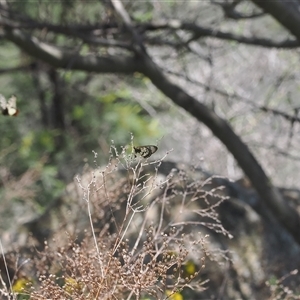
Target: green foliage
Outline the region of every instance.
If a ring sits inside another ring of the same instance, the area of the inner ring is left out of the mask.
[[[50,123],[48,128],[43,125],[40,104],[37,98],[37,92],[32,82],[32,77],[17,74],[5,79],[15,84],[9,84],[3,94],[7,97],[14,91],[18,98],[17,103],[21,113],[16,117],[10,117],[0,116],[0,161],[3,167],[7,168],[16,178],[41,163],[42,167],[40,176],[33,185],[38,195],[36,201],[43,208],[62,191],[64,186],[84,164],[86,160],[93,162],[92,150],[99,152],[99,144],[102,151],[98,164],[106,162],[110,145],[113,139],[116,148],[129,143],[131,132],[137,144],[144,144],[155,143],[160,134],[157,120],[149,116],[147,112],[134,100],[135,96],[129,86],[121,86],[116,89],[108,88],[105,93],[99,93],[98,90],[93,91],[93,85],[89,85],[90,81],[87,75],[82,72],[73,73],[69,71],[66,73],[62,73],[60,79],[63,85],[68,87],[64,90],[64,117],[66,125],[65,129],[54,128],[51,121],[52,95],[51,85],[45,75],[41,83],[46,92],[45,103]],[[133,82],[135,86],[143,85],[143,78],[135,78]],[[81,93],[81,87],[87,83],[86,90],[92,93]]]
[[[144,113],[141,108],[137,103],[133,103],[130,99],[130,93],[125,90],[115,93],[110,93],[103,96],[104,97],[98,100],[103,103],[103,108],[104,116],[103,120],[105,125],[103,129],[108,135],[110,139],[114,139],[119,145],[123,145],[128,142],[129,132],[133,133],[137,141],[150,140],[157,136],[158,130],[158,125],[157,121],[147,116],[143,116]]]
[[[54,199],[60,195],[63,190],[65,186],[65,183],[58,178],[58,171],[56,166],[54,166],[48,165],[50,166],[45,166],[41,175],[40,181],[38,182],[41,190],[41,193],[38,199],[37,199],[39,204],[43,207],[48,205],[50,200]]]
[[[29,131],[23,136],[19,151],[19,153],[22,158],[31,160],[36,161],[41,157],[41,152],[44,155],[48,155],[55,151],[55,137],[60,134],[58,130],[44,130]]]
[[[115,77],[110,80],[110,76],[100,76],[83,72],[74,72],[70,69],[60,71],[56,70],[60,87],[60,101],[63,101],[63,115],[65,127],[61,129],[55,125],[53,114],[53,100],[55,93],[55,85],[51,79],[49,66],[40,65],[37,61],[38,71],[30,70],[23,72],[12,72],[2,73],[0,78],[1,92],[6,98],[13,94],[17,95],[17,105],[20,111],[18,117],[7,117],[0,115],[0,166],[9,173],[11,177],[17,180],[31,170],[37,170],[37,175],[33,176],[30,183],[35,191],[35,201],[42,210],[51,200],[59,195],[67,182],[71,181],[73,177],[87,161],[92,163],[93,159],[92,149],[103,154],[98,159],[99,164],[106,163],[109,153],[109,148],[113,139],[116,148],[129,143],[131,132],[134,136],[137,144],[154,144],[161,135],[158,128],[158,122],[145,111],[135,99],[139,100],[131,88],[145,88],[145,78],[140,76],[128,79]],[[55,24],[86,24],[105,20],[107,13],[100,2],[95,2],[88,5],[80,1],[65,1],[61,2],[45,1],[32,1],[28,0],[10,3],[13,9],[40,21]],[[26,65],[35,61],[24,53],[11,43],[1,41],[0,56],[2,63],[2,68],[12,68],[22,65]],[[51,41],[55,38],[55,42],[63,47],[76,47],[83,55],[92,52],[88,45],[77,45],[76,39],[71,39],[48,32],[44,37],[44,42]],[[153,7],[150,1],[146,6],[131,2],[133,6],[139,6],[134,17],[139,20],[147,21],[152,18]],[[48,121],[45,120],[45,113]]]

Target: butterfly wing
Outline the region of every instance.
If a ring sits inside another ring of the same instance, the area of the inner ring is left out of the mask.
[[[146,145],[144,146],[138,146],[134,147],[134,150],[135,154],[138,154],[144,158],[148,158],[158,150],[158,147],[153,145]]]
[[[17,108],[17,97],[14,95],[12,95],[7,101],[6,107],[7,111],[7,114],[10,116],[14,116],[14,117],[18,115],[19,111]]]
[[[18,108],[17,110],[16,101],[17,100],[16,96],[13,95],[8,99],[7,104],[7,112],[9,116],[17,116],[19,112]]]
[[[0,103],[2,115],[15,116],[19,113],[19,111],[16,106],[16,102],[17,98],[13,95],[6,101],[5,97],[4,96],[0,94]]]

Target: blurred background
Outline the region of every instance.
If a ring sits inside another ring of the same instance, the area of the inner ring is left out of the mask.
[[[64,68],[56,68],[40,57],[26,54],[22,46],[9,40],[2,31],[0,41],[0,93],[8,99],[12,94],[17,95],[17,105],[20,112],[16,117],[0,116],[0,213],[7,217],[17,213],[23,216],[24,206],[35,214],[43,212],[48,203],[61,194],[67,184],[88,165],[94,167],[94,151],[98,153],[97,165],[105,165],[109,159],[111,142],[118,148],[130,144],[132,133],[135,145],[157,144],[159,149],[152,159],[162,158],[168,150],[167,160],[198,166],[213,174],[222,175],[234,180],[241,178],[243,174],[232,156],[210,130],[164,96],[145,76],[135,72],[126,75],[119,72],[92,72],[72,70],[72,61]],[[252,151],[275,185],[287,187],[298,187],[300,154],[299,115],[299,48],[283,42],[292,40],[292,35],[275,20],[250,1],[150,1],[125,1],[123,5],[139,29],[148,52],[164,73],[191,95],[230,123],[234,130]],[[10,1],[1,6],[0,29],[9,26],[39,40],[79,55],[97,57],[113,55],[126,56],[130,52],[127,47],[131,42],[119,19],[104,1],[46,1]],[[189,30],[194,24],[203,30],[202,35]],[[89,43],[83,36],[89,37],[92,33],[95,40]],[[175,26],[158,26],[167,21]],[[176,27],[181,21],[186,25],[182,28]],[[10,226],[5,221],[2,227]]]

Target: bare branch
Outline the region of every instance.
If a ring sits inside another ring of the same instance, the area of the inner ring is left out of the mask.
[[[29,64],[17,66],[15,67],[5,68],[1,68],[0,70],[0,74],[5,74],[14,72],[25,71],[31,70],[33,66],[33,63],[29,63]]]
[[[181,73],[171,71],[171,70],[164,68],[163,69],[164,71],[175,76],[182,78],[193,84],[198,86],[202,86],[204,88],[209,91],[212,91],[222,96],[229,98],[235,98],[240,100],[249,105],[250,105],[256,109],[266,112],[271,112],[273,115],[282,117],[291,123],[298,122],[300,123],[300,117],[298,117],[296,113],[293,115],[291,115],[283,111],[266,106],[262,105],[258,105],[254,102],[247,98],[236,93],[229,93],[226,91],[219,88],[214,87],[201,82],[190,78],[186,75],[182,75]],[[298,111],[300,108],[294,108],[295,112],[299,112]]]
[[[94,71],[100,73],[112,72],[119,73],[132,73],[136,71],[141,72],[151,80],[153,84],[176,104],[183,108],[198,120],[203,123],[214,133],[233,155],[258,192],[264,202],[276,217],[283,227],[285,227],[300,245],[300,237],[299,233],[300,223],[300,218],[296,211],[288,206],[278,191],[272,185],[269,179],[260,165],[248,148],[234,132],[228,123],[182,89],[170,81],[150,58],[147,54],[140,51],[138,56],[124,58],[112,56],[109,57],[83,56],[78,53],[69,52],[47,44],[42,42],[35,38],[27,36],[19,30],[5,29],[5,36],[29,54],[47,62],[55,67],[89,71]]]
[[[17,29],[11,30],[6,28],[5,33],[5,37],[17,45],[31,56],[38,58],[58,68],[77,69],[91,72],[96,71],[102,73],[110,73],[114,72],[127,73],[131,73],[138,71],[139,65],[137,59],[131,56],[104,56],[100,57],[93,55],[82,56],[78,53],[65,50],[40,41],[36,38],[26,35]]]
[[[281,224],[285,227],[300,245],[300,238],[298,230],[300,224],[300,218],[296,211],[288,206],[276,188],[274,188],[261,166],[248,148],[234,132],[228,123],[213,112],[204,105],[189,95],[179,87],[170,82],[153,62],[147,59],[144,64],[145,68],[143,72],[153,83],[154,85],[179,106],[183,108],[198,120],[203,123],[212,131],[214,135],[220,139],[227,148],[233,155],[245,173],[251,181],[263,201],[276,217]]]
[[[252,0],[256,5],[260,7],[266,12],[271,15],[297,38],[298,41],[300,41],[300,19],[299,2],[296,0],[288,0],[290,1],[280,0],[267,1],[261,0]]]
[[[267,112],[271,112],[272,114],[280,116],[284,118],[292,123],[296,122],[300,122],[300,117],[296,116],[298,115],[296,114],[293,116],[286,113],[282,111],[265,106],[259,106],[256,108],[258,108],[263,111]]]
[[[146,50],[143,44],[142,40],[140,36],[134,27],[132,23],[129,15],[126,10],[125,10],[121,1],[119,0],[109,0],[111,4],[116,12],[121,18],[123,20],[124,24],[127,29],[131,34],[135,43],[135,49],[138,54],[146,54]]]
[[[286,48],[296,48],[300,46],[299,41],[295,40],[275,41],[267,38],[247,37],[242,36],[231,33],[218,30],[197,25],[193,23],[182,22],[179,20],[172,20],[168,21],[141,24],[137,27],[141,27],[141,30],[147,31],[148,30],[162,30],[160,29],[185,30],[193,33],[193,37],[186,43],[196,40],[200,38],[207,37],[218,38],[222,40],[234,41],[245,44],[259,46],[267,47]]]
[[[241,13],[236,10],[236,6],[241,2],[241,0],[237,0],[230,2],[220,2],[212,0],[211,3],[219,6],[222,8],[225,16],[226,17],[230,19],[238,20],[245,19],[252,19],[260,17],[265,15],[265,13],[263,12],[253,12],[252,14],[246,15]]]
[[[193,36],[183,43],[178,43],[177,47],[186,46],[187,44],[200,38],[209,37],[223,40],[232,41],[249,45],[260,46],[268,48],[276,47],[277,48],[296,48],[300,46],[300,41],[288,39],[283,41],[277,41],[267,38],[251,37],[247,37],[202,26],[193,23],[183,22],[180,20],[171,20],[148,23],[140,23],[134,24],[130,19],[129,15],[123,17],[124,11],[118,6],[116,1],[111,1],[116,7],[118,15],[122,18],[125,26],[132,35],[136,45],[145,51],[143,42],[147,42],[158,45],[169,45],[174,46],[174,43],[157,38],[142,36],[140,35],[149,31],[165,30],[164,29],[176,31],[181,30],[189,31]],[[57,25],[44,22],[40,23],[30,19],[21,21],[2,18],[0,21],[0,25],[7,28],[22,29],[26,28],[31,29],[46,29],[52,32],[59,33],[78,38],[87,43],[110,47],[114,46],[128,49],[132,49],[129,41],[109,41],[101,37],[107,32],[112,30],[116,33],[122,34],[118,25],[116,22],[93,24],[95,25],[85,25],[71,24],[67,26]]]

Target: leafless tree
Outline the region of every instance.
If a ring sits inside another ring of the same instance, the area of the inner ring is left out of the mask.
[[[209,55],[202,55],[193,48],[193,43],[200,43],[209,38],[216,41],[220,40],[268,48],[297,49],[300,44],[300,3],[296,0],[287,2],[282,0],[268,1],[253,0],[250,13],[245,13],[238,9],[244,5],[245,1],[211,1],[215,8],[223,11],[223,17],[231,20],[256,19],[269,14],[280,23],[283,30],[288,31],[287,38],[280,40],[270,35],[266,37],[244,36],[232,31],[218,29],[213,23],[209,26],[202,26],[195,20],[165,19],[161,21],[134,21],[120,0],[103,1],[103,19],[93,22],[55,24],[34,19],[14,9],[14,5],[2,2],[0,9],[1,38],[12,42],[22,51],[32,57],[47,64],[55,69],[79,70],[89,72],[104,73],[131,74],[138,72],[148,77],[157,88],[177,105],[181,107],[194,117],[200,122],[204,123],[232,154],[259,194],[263,203],[294,238],[300,244],[299,230],[300,224],[300,217],[283,199],[277,189],[273,185],[260,164],[246,145],[228,122],[202,101],[201,97],[197,98],[191,95],[177,83],[172,82],[168,75],[166,66],[155,60],[155,49],[161,49],[162,54],[170,49],[179,57],[180,53],[189,52],[194,54],[210,63]],[[282,116],[292,124],[299,121],[299,117],[264,105],[255,106],[262,111]],[[47,38],[50,34],[54,36],[62,35],[70,39],[70,44],[62,47],[55,42],[55,38]],[[83,45],[99,49],[92,54],[83,55],[80,51],[80,46],[74,48],[74,45]],[[63,128],[64,125],[62,115],[57,121]],[[55,84],[55,71],[51,71],[50,76]],[[214,89],[215,92],[224,93],[222,90]],[[212,89],[211,85],[205,88]]]

